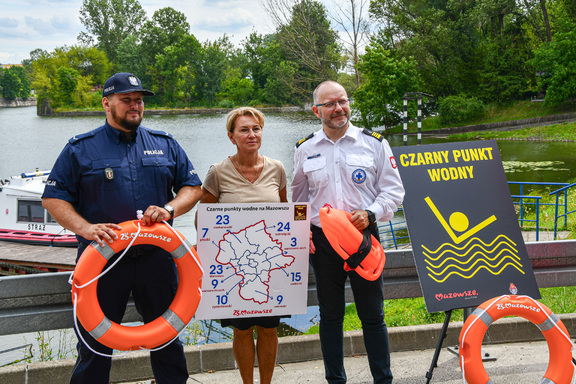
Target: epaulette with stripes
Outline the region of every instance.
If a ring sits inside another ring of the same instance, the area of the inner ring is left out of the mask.
[[[362,133],[367,134],[365,135],[371,136],[382,142],[384,139],[384,137],[380,134],[376,132],[369,130],[365,128],[362,131]]]
[[[173,136],[169,133],[164,131],[157,130],[153,130],[148,128],[146,128],[152,135],[159,136],[171,137],[170,138]]]
[[[91,137],[95,136],[96,132],[96,130],[92,130],[92,131],[76,135],[77,136],[75,136],[68,140],[70,144],[74,144],[81,140]]]
[[[313,133],[308,136],[299,140],[296,145],[296,149],[297,148],[303,143],[309,139],[313,138],[315,134]]]

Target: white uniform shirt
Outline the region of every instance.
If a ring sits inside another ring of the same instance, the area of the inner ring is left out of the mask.
[[[327,203],[333,207],[350,212],[357,209],[373,211],[377,220],[391,220],[404,198],[404,190],[394,157],[388,142],[363,133],[361,129],[350,124],[345,134],[335,143],[327,137],[323,130],[314,133],[314,136],[301,143],[295,150],[293,178],[291,186],[293,202],[311,202],[311,223],[320,227],[319,210]]]

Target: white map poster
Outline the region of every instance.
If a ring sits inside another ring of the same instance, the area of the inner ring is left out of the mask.
[[[202,282],[202,298],[195,315],[196,320],[264,316],[274,316],[306,313],[307,304],[310,224],[309,212],[310,208],[308,203],[264,203],[260,204],[198,204],[197,251],[204,269],[204,276]]]

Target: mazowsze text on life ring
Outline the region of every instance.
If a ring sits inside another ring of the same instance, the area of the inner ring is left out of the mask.
[[[468,384],[484,384],[493,382],[486,371],[482,362],[481,351],[482,341],[487,330],[491,323],[505,316],[517,316],[525,318],[535,324],[542,332],[547,342],[549,350],[549,366],[540,384],[570,384],[574,374],[574,367],[571,350],[573,345],[567,330],[561,320],[548,308],[544,305],[527,296],[506,295],[488,300],[479,306],[467,319],[461,331],[459,345],[460,365]]]
[[[379,278],[384,267],[385,261],[385,254],[381,244],[370,232],[367,227],[363,233],[355,227],[350,221],[351,213],[343,210],[332,208],[329,204],[325,204],[319,211],[319,216],[323,232],[333,249],[345,260],[344,267],[346,271],[353,270],[366,280],[373,281]]]
[[[145,348],[150,349],[157,347],[175,338],[186,326],[194,315],[201,298],[201,280],[203,272],[197,255],[193,247],[184,239],[185,245],[167,224],[158,223],[148,226],[140,225],[140,232],[132,245],[147,244],[158,246],[171,254],[178,269],[178,287],[177,292],[171,304],[164,314],[151,322],[136,327],[124,326],[111,321],[104,314],[97,299],[97,286],[96,282],[79,289],[100,274],[110,258],[126,248],[138,232],[139,220],[120,223],[122,229],[117,231],[118,239],[102,247],[95,242],[91,243],[82,254],[74,271],[71,296],[76,297],[77,317],[85,329],[100,343],[114,349],[126,351]],[[181,239],[185,238],[179,234]]]

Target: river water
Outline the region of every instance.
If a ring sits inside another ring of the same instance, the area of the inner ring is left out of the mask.
[[[25,172],[50,169],[68,139],[77,134],[91,130],[103,124],[105,117],[37,117],[35,107],[0,108],[0,179]],[[502,141],[498,143],[508,181],[556,182],[573,182],[576,178],[576,143]],[[142,123],[149,128],[168,131],[175,137],[188,154],[202,179],[211,165],[235,153],[235,148],[227,138],[225,127],[226,115],[190,115],[172,116],[146,115]],[[292,165],[295,142],[321,127],[314,115],[309,113],[266,114],[261,153],[284,162],[289,184],[292,178]],[[0,337],[0,351],[30,343],[34,349],[34,360],[38,359],[40,352],[39,344],[49,345],[54,359],[72,356],[75,337],[71,330],[54,332]],[[175,219],[175,225],[188,239],[196,239],[196,234],[193,223],[194,211]],[[318,314],[312,308],[301,324],[290,324],[296,328],[306,329]],[[0,355],[0,365],[13,359],[22,358],[24,349]],[[401,135],[387,137],[393,147],[403,145]],[[447,141],[442,138],[423,137],[422,144],[432,144]],[[415,137],[409,136],[409,145],[415,144]],[[218,328],[207,332],[219,333]],[[64,356],[57,356],[64,351]]]

